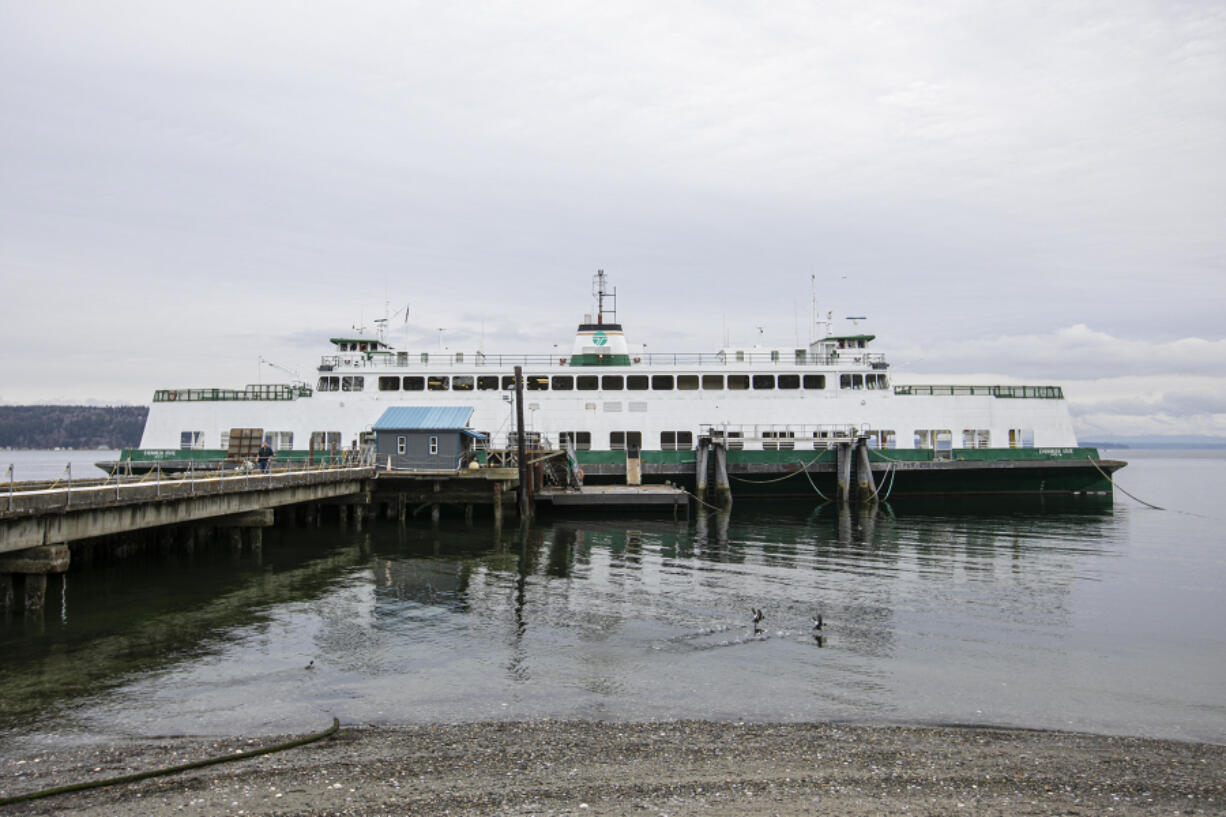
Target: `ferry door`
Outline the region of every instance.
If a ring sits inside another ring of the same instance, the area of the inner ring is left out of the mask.
[[[642,485],[641,458],[642,432],[633,431],[626,434],[626,485]]]

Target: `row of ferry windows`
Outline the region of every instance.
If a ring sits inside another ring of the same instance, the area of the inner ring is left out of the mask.
[[[826,374],[729,374],[680,375],[658,374],[654,375],[558,375],[550,376],[529,375],[524,378],[525,390],[581,391],[712,390],[798,390],[821,390],[826,388]],[[379,376],[378,391],[440,391],[511,390],[515,388],[514,375],[450,376]],[[887,389],[888,383],[886,374],[848,374],[839,374],[839,389]],[[365,376],[325,376],[319,378],[318,391],[364,391]]]
[[[916,449],[951,449],[954,437],[950,429],[915,429],[913,440]],[[693,432],[685,430],[660,431],[660,450],[690,450],[693,446]],[[792,450],[795,446],[796,432],[787,430],[761,432],[762,446],[764,450]],[[637,431],[610,431],[609,444],[610,450],[624,450],[628,447],[641,448],[642,434]],[[987,429],[962,429],[962,448],[990,448],[991,432]],[[311,432],[311,447],[316,451],[335,450],[341,447],[341,432]],[[263,439],[276,451],[293,449],[294,434],[289,431],[266,431]],[[868,433],[870,448],[896,449],[895,430],[873,430]],[[568,439],[576,450],[590,450],[592,442],[591,431],[564,431],[559,434],[559,441],[563,443]],[[1034,444],[1033,430],[1028,429],[1008,429],[1008,448],[1032,448]],[[182,431],[180,449],[205,448],[204,433],[200,431]],[[744,442],[742,432],[728,432],[725,439],[729,448],[742,449]],[[812,432],[813,447],[824,448],[833,432]],[[220,434],[220,448],[228,448],[229,430]]]

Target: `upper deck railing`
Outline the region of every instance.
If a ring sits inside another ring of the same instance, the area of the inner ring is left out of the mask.
[[[598,364],[572,366],[569,354],[549,355],[495,355],[466,352],[437,352],[364,354],[360,353],[322,356],[320,372],[377,369],[441,369],[456,370],[485,367],[508,368],[516,365],[552,369],[580,369],[603,368]],[[767,368],[825,367],[841,365],[884,369],[888,367],[884,354],[852,350],[820,355],[805,349],[803,354],[786,352],[648,353],[630,354],[631,366],[680,367]]]
[[[997,385],[993,386],[977,385],[966,386],[962,385],[894,385],[895,395],[922,396],[988,396],[1002,398],[1065,399],[1060,386],[1008,386]]]
[[[248,386],[241,390],[233,389],[196,388],[159,390],[154,393],[153,402],[198,401],[287,401],[312,396],[313,390],[304,384],[258,384]]]

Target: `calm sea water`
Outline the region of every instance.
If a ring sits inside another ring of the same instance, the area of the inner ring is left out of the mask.
[[[528,533],[445,519],[435,531],[427,522],[379,523],[360,532],[329,527],[267,531],[261,552],[235,554],[223,543],[184,553],[98,563],[51,581],[46,616],[34,621],[11,615],[0,627],[0,757],[67,743],[161,736],[303,732],[322,727],[333,713],[346,723],[395,724],[542,717],[606,719],[693,718],[766,721],[843,720],[878,723],[979,723],[1226,742],[1226,558],[1221,533],[1226,516],[1216,492],[1226,477],[1226,452],[1104,452],[1131,462],[1116,478],[1124,488],[1169,510],[1151,510],[1118,493],[1115,502],[897,506],[857,518],[816,504],[736,505],[730,517],[544,520]],[[821,643],[813,637],[812,616],[820,612],[826,623]],[[755,633],[749,614],[754,607],[764,610],[763,632]]]

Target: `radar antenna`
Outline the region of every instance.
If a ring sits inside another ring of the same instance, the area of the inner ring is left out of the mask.
[[[607,299],[613,304],[608,311],[610,318],[610,323],[616,323],[616,287],[611,293],[606,290],[607,277],[604,269],[599,269],[593,279],[593,294],[597,300],[597,324],[603,324],[606,311],[604,304]]]

